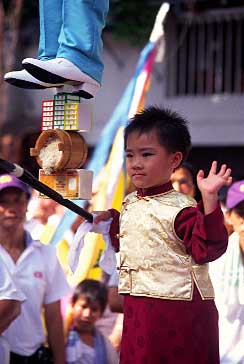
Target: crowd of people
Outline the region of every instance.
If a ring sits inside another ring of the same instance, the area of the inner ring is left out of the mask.
[[[126,170],[135,189],[124,198],[121,211],[111,210],[96,212],[93,225],[109,221],[109,236],[113,252],[117,251],[118,271],[115,266],[107,283],[98,280],[85,278],[74,287],[69,284],[55,247],[48,243],[47,235],[57,227],[64,211],[54,201],[37,199],[35,192],[19,180],[8,174],[0,174],[0,364],[7,364],[165,364],[244,364],[244,320],[244,180],[232,183],[231,170],[225,164],[218,166],[215,160],[206,175],[202,169],[196,174],[186,161],[191,147],[191,138],[186,120],[180,115],[168,109],[149,107],[136,114],[125,129],[124,137],[126,160]],[[90,2],[40,0],[40,34],[38,59],[29,58],[22,61],[23,70],[6,73],[5,81],[20,88],[39,89],[58,87],[61,92],[70,85],[70,92],[85,98],[93,98],[101,86],[103,67],[100,57],[102,49],[101,33],[104,27],[109,4],[108,0]],[[219,201],[219,192],[226,188],[226,200]],[[77,226],[77,222],[70,228],[70,243]],[[64,311],[62,302],[69,302]],[[28,215],[28,207],[32,213]]]
[[[118,355],[121,332],[117,334],[112,331],[117,327],[115,323],[117,315],[109,321],[110,311],[108,307],[108,289],[103,283],[95,280],[85,280],[75,289],[68,284],[67,278],[58,260],[55,247],[51,245],[44,244],[39,240],[50,218],[60,214],[60,208],[53,200],[36,198],[36,191],[32,191],[28,186],[13,176],[3,173],[0,177],[0,234],[1,238],[0,251],[0,328],[1,332],[0,343],[0,362],[4,364],[33,363],[37,364],[46,363],[102,363],[114,364],[118,363]],[[65,333],[66,314],[61,311],[61,300],[69,297],[72,319],[69,323],[69,330]],[[80,348],[75,345],[77,350],[76,355],[72,344],[75,331],[79,337],[84,330],[84,342]],[[107,314],[106,325],[101,317],[106,309]],[[95,329],[95,322],[100,329]],[[81,303],[84,298],[85,304]]]
[[[244,362],[243,346],[244,296],[243,290],[244,272],[244,181],[232,182],[231,171],[226,165],[218,166],[215,160],[206,176],[202,170],[195,174],[191,166],[185,162],[190,148],[190,136],[186,120],[170,110],[150,107],[135,115],[125,129],[125,147],[127,172],[135,188],[125,198],[120,212],[113,209],[95,214],[94,225],[112,218],[109,233],[112,245],[117,257],[117,267],[106,282],[86,278],[74,287],[69,284],[64,270],[59,261],[55,247],[40,241],[46,226],[50,224],[51,219],[59,221],[64,211],[60,206],[50,200],[37,198],[36,193],[25,184],[11,175],[0,174],[0,362],[4,364],[32,363],[77,364],[138,364],[145,363],[162,364],[240,364]],[[224,187],[227,198],[217,198]],[[69,306],[63,311],[62,304],[67,300]],[[201,199],[196,199],[197,191],[201,193]]]

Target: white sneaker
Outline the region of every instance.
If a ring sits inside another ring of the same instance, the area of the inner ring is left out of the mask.
[[[63,84],[59,85],[55,84],[46,83],[39,80],[34,77],[29,73],[25,70],[21,70],[19,71],[15,71],[9,72],[4,75],[4,80],[10,84],[20,88],[29,89],[44,89],[54,87],[62,86]]]
[[[66,85],[66,84],[70,85],[75,86],[73,93],[79,94],[82,97],[86,98],[90,98],[94,97],[97,92],[100,88],[100,84],[89,76],[81,71],[80,69],[71,62],[63,58],[58,58],[50,60],[44,61],[32,58],[25,58],[22,63],[23,67],[34,77],[42,82],[51,84],[56,85],[61,84]]]

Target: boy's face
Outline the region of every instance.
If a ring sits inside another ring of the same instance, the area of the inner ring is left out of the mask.
[[[168,182],[174,169],[178,167],[182,159],[182,152],[169,153],[159,142],[156,131],[152,131],[149,133],[140,134],[139,132],[135,131],[128,136],[126,148],[126,167],[128,175],[130,176],[134,185],[138,188],[145,189],[158,186]]]
[[[95,301],[91,303],[89,303],[86,297],[82,295],[82,297],[81,295],[73,306],[73,321],[74,325],[78,332],[90,332],[93,330],[95,322],[102,316],[102,312],[101,307],[98,301]]]

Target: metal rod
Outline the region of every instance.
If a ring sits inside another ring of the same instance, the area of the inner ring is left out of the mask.
[[[20,166],[7,161],[0,158],[0,168],[6,172],[16,177],[41,193],[52,199],[62,205],[66,207],[84,218],[91,223],[93,222],[93,215],[71,201],[67,199],[64,199],[62,195],[52,189],[48,186],[41,182],[33,175],[28,171],[24,169]]]

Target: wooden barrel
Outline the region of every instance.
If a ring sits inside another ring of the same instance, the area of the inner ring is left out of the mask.
[[[37,162],[41,168],[47,167],[50,160],[50,170],[55,171],[53,172],[68,169],[76,169],[82,166],[85,162],[87,158],[88,148],[84,138],[79,132],[73,131],[66,131],[59,129],[52,129],[43,131],[36,141],[35,147],[30,149],[30,155],[36,157]]]

